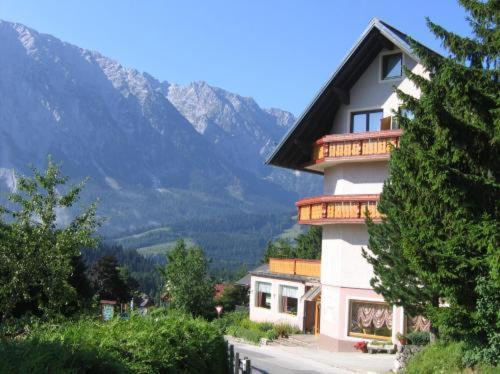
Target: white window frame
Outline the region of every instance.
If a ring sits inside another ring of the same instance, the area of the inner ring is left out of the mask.
[[[257,308],[264,310],[271,311],[273,307],[272,304],[273,294],[272,292],[273,288],[273,284],[272,282],[256,280],[254,290],[255,288],[254,303],[254,307]],[[269,308],[258,305],[259,289],[258,284],[261,283],[270,284],[271,288],[270,297],[271,299]]]

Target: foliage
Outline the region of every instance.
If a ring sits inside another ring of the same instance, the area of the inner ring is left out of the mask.
[[[123,303],[127,302],[131,299],[133,289],[130,288],[137,285],[129,278],[128,274],[123,275],[120,271],[117,260],[112,256],[104,256],[97,261],[92,267],[90,271],[90,278],[92,286],[95,292],[101,300],[116,300]]]
[[[79,282],[74,275],[74,271],[81,271],[82,267],[76,267],[82,249],[96,246],[97,240],[94,234],[99,222],[96,218],[96,208],[95,204],[88,207],[67,224],[63,225],[59,221],[60,216],[77,202],[84,183],[64,189],[67,177],[62,176],[59,168],[49,157],[47,169],[42,173],[33,167],[33,177],[17,176],[17,190],[8,197],[14,208],[10,209],[0,207],[0,212],[7,216],[7,222],[0,222],[0,301],[0,320],[12,317],[18,317],[30,312],[36,315],[62,313],[67,313],[81,302],[74,282]]]
[[[227,281],[236,278],[235,274],[244,263],[249,268],[253,268],[259,264],[269,239],[277,236],[292,225],[292,212],[287,213],[259,214],[222,214],[218,217],[186,219],[184,216],[182,220],[165,227],[149,230],[137,231],[131,235],[123,236],[114,240],[115,243],[121,245],[125,250],[141,248],[162,244],[170,249],[179,238],[188,238],[204,249],[206,255],[210,260],[210,272],[220,280]],[[162,265],[166,263],[166,256],[164,252],[160,255],[148,255],[147,257]]]
[[[269,241],[262,262],[267,263],[270,258],[291,258],[314,259],[321,259],[322,230],[320,226],[310,226],[308,232],[299,234],[294,243],[281,238],[280,238],[273,242]]]
[[[130,277],[134,278],[138,282],[138,286],[132,288],[136,288],[140,291],[158,299],[161,292],[162,282],[161,275],[157,270],[158,265],[153,259],[144,257],[139,254],[133,249],[124,250],[121,246],[107,243],[102,243],[95,249],[83,251],[83,259],[89,268],[102,257],[107,256],[112,256],[116,258],[120,268],[125,268],[128,270]]]
[[[226,372],[227,348],[223,337],[216,328],[206,321],[177,313],[168,313],[160,310],[145,318],[134,314],[129,320],[115,319],[109,322],[94,321],[89,319],[67,322],[57,325],[41,325],[22,341],[12,342],[2,341],[0,347],[0,372],[7,372],[65,372],[69,373],[78,372],[82,368],[89,368],[90,372],[102,372],[106,369],[117,373],[128,372],[141,373],[164,372],[201,373],[205,372],[222,373]],[[60,356],[56,353],[55,349],[61,349]],[[4,367],[14,370],[1,370]]]
[[[36,374],[49,373],[132,373],[132,371],[125,366],[117,359],[108,353],[101,350],[97,347],[92,348],[71,346],[63,342],[51,342],[41,341],[37,339],[28,339],[30,340],[12,341],[4,341],[0,343],[0,372],[5,373],[31,373]]]
[[[409,344],[423,346],[429,344],[430,340],[430,336],[429,332],[419,331],[414,331],[416,332],[411,332],[405,335],[407,339]]]
[[[222,305],[225,312],[230,312],[235,310],[236,306],[243,306],[248,304],[248,292],[247,288],[242,286],[236,285],[228,285],[224,290],[220,298],[216,300],[217,304]]]
[[[447,343],[439,342],[434,344],[430,344],[412,358],[405,369],[405,374],[423,374],[446,373],[470,373],[470,370],[467,370],[463,362],[462,357],[464,350],[464,342]],[[474,372],[481,373],[498,373],[500,368],[483,364],[474,367]]]
[[[470,337],[466,342],[465,348],[464,361],[468,366],[474,366],[481,362],[492,365],[498,364],[500,348],[500,310],[498,306],[500,305],[500,293],[485,276],[478,279],[476,289],[478,296],[477,310],[475,318],[481,329],[485,330],[487,338],[488,344],[481,344],[481,342],[476,341],[475,336]]]
[[[262,338],[273,340],[279,337],[287,337],[291,334],[300,332],[294,327],[284,323],[273,324],[268,322],[257,322],[251,321],[248,317],[248,311],[236,311],[234,312],[223,314],[222,318],[214,320],[212,323],[216,326],[222,334],[226,334],[243,339],[252,343],[258,344]]]
[[[165,279],[165,291],[170,302],[170,306],[175,309],[198,316],[206,315],[213,312],[212,307],[214,290],[213,285],[207,273],[208,263],[203,251],[200,247],[192,247],[188,248],[183,240],[179,240],[174,248],[168,254],[168,263],[162,273]]]
[[[419,100],[398,90],[404,108],[412,112],[413,116],[398,114],[398,120],[404,131],[400,139],[400,147],[393,150],[390,162],[390,179],[386,182],[380,201],[379,210],[385,217],[379,226],[369,221],[369,252],[364,250],[364,255],[373,266],[375,275],[372,281],[373,288],[392,304],[401,305],[412,315],[423,314],[431,319],[433,328],[446,338],[466,341],[483,347],[496,346],[492,340],[498,338],[490,332],[498,331],[498,314],[485,320],[479,315],[483,296],[477,287],[484,274],[490,274],[486,281],[489,295],[500,294],[499,261],[499,205],[500,189],[499,176],[500,132],[498,76],[497,64],[499,56],[498,1],[463,0],[473,31],[473,38],[464,38],[449,32],[428,20],[428,26],[450,52],[450,57],[444,58],[413,41],[412,47],[429,74],[429,80],[406,69],[406,74],[422,92]],[[500,310],[498,299],[488,297],[489,310]],[[438,305],[444,300],[449,306],[444,308]]]

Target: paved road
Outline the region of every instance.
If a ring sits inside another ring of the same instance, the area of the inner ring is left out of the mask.
[[[288,374],[324,374],[328,373],[335,374],[369,373],[388,373],[392,367],[394,355],[381,354],[377,355],[371,355],[359,353],[334,353],[312,348],[296,347],[274,346],[257,346],[235,341],[230,337],[229,342],[235,346],[235,351],[240,353],[240,358],[248,357],[251,361],[253,373]]]

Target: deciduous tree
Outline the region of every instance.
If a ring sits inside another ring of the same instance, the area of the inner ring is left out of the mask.
[[[200,247],[194,246],[188,248],[183,240],[179,240],[174,248],[167,253],[167,264],[162,273],[165,279],[166,291],[171,307],[191,314],[195,316],[202,316],[212,313],[214,291],[213,284],[208,274],[208,262],[203,251]]]
[[[16,191],[8,197],[13,208],[0,208],[0,212],[6,218],[0,226],[0,320],[12,317],[19,317],[29,312],[37,316],[66,312],[67,306],[78,301],[78,294],[72,280],[77,269],[74,262],[84,248],[90,248],[96,246],[97,238],[94,234],[99,222],[96,218],[96,205],[92,204],[74,217],[67,225],[58,224],[58,212],[70,209],[77,202],[84,183],[64,189],[68,178],[61,175],[59,167],[49,157],[47,170],[41,172],[33,167],[33,177],[17,175]]]

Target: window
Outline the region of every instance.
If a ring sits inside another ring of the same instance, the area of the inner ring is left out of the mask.
[[[404,117],[411,121],[412,120],[414,119],[414,115],[412,111],[408,109],[404,108],[400,108],[399,111],[400,116]],[[397,117],[393,117],[393,120],[391,125],[392,129],[399,129],[400,127]]]
[[[402,76],[402,53],[398,53],[394,54],[382,55],[382,75],[381,79],[384,80],[389,79],[398,78]]]
[[[271,307],[271,285],[270,283],[260,282],[256,282],[257,297],[256,302],[256,306],[258,307],[270,309]]]
[[[405,315],[406,321],[406,331],[407,333],[420,331],[425,332],[429,332],[431,324],[429,320],[424,317],[420,315],[414,317],[407,315]]]
[[[375,131],[380,131],[380,125],[383,114],[383,110],[373,110],[371,111],[355,112],[351,114],[351,132],[356,133],[356,132]]]
[[[349,336],[372,339],[390,339],[392,334],[392,308],[387,303],[360,301],[352,300],[350,303],[350,310],[349,314],[350,318],[348,334]]]
[[[295,315],[297,314],[298,306],[298,288],[296,287],[282,285],[280,288],[281,301],[280,306],[280,310],[282,313],[286,313],[290,314]]]

